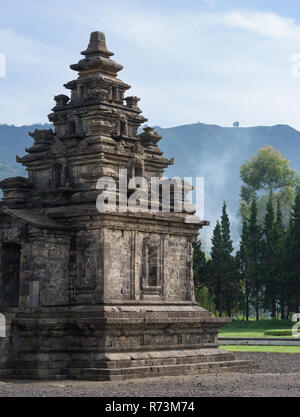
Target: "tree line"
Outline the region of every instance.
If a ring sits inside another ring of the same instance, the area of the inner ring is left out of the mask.
[[[259,150],[258,154],[241,166],[241,176],[243,183],[241,191],[241,232],[239,248],[235,253],[230,230],[230,222],[225,201],[222,210],[222,214],[213,231],[211,251],[209,257],[202,251],[200,240],[194,244],[194,275],[196,299],[204,306],[220,316],[242,315],[247,321],[253,314],[258,321],[261,314],[267,313],[272,318],[288,319],[296,312],[300,312],[300,189],[298,174],[290,168],[289,163],[279,152],[270,147],[266,147]]]

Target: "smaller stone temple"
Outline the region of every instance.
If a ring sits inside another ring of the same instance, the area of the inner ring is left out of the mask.
[[[96,202],[102,190],[97,186],[99,178],[106,177],[116,180],[117,204],[134,191],[129,189],[127,196],[121,195],[118,170],[126,168],[129,178],[142,177],[148,183],[152,177],[162,178],[164,170],[174,161],[165,158],[157,145],[161,138],[151,127],[146,127],[141,134],[138,128],[146,122],[138,105],[140,98],[125,95],[130,86],[116,77],[122,66],[111,59],[113,53],[107,50],[104,33],[94,32],[81,60],[70,68],[78,73],[78,78],[65,84],[71,96],[62,94],[55,97],[55,105],[48,119],[54,124],[54,130],[37,130],[30,134],[33,140],[32,146],[26,150],[26,156],[16,158],[28,171],[28,177],[9,178],[2,181],[3,199],[0,205],[0,312],[6,316],[6,338],[0,338],[0,378],[122,380],[130,378],[248,369],[254,365],[250,362],[234,360],[233,355],[218,348],[218,330],[230,320],[226,318],[212,318],[211,314],[195,302],[194,295],[192,265],[193,244],[200,230],[208,222],[198,221],[191,206],[178,213],[174,211],[175,197],[171,198],[171,210],[167,213],[162,210],[159,197],[157,211],[146,210],[134,212],[123,210],[101,212],[97,209]]]

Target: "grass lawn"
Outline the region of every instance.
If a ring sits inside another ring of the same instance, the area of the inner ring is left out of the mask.
[[[219,347],[223,349],[230,352],[262,352],[281,353],[296,353],[300,354],[300,346],[247,346],[231,345],[227,345],[225,346],[221,346]]]
[[[254,320],[250,320],[247,322],[243,320],[239,320],[233,319],[233,321],[221,329],[219,336],[222,337],[276,337],[271,335],[264,335],[265,331],[275,330],[292,329],[292,327],[295,323],[291,321],[285,320],[259,320],[258,322]],[[290,336],[279,336],[282,337],[292,337]]]

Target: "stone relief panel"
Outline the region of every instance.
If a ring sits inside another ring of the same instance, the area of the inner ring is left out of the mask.
[[[77,239],[77,287],[78,291],[84,291],[86,290],[91,291],[95,291],[96,282],[97,260],[97,242],[94,238],[93,233],[90,232],[84,236],[80,234]]]
[[[37,240],[32,243],[32,269],[31,280],[39,281],[40,291],[40,305],[63,305],[68,304],[69,300],[69,240],[56,239],[55,237],[51,239],[41,239]]]
[[[163,244],[164,242],[159,235],[149,235],[143,239],[142,250],[142,263],[140,285],[141,295],[141,299],[145,300],[160,299],[162,295],[164,280],[164,261]]]
[[[105,238],[107,242],[110,242],[109,254],[106,255],[109,256],[109,270],[106,271],[105,285],[108,289],[107,296],[112,300],[118,300],[123,301],[132,299],[132,264],[131,253],[132,249],[131,232],[124,230],[115,230],[105,229]]]
[[[165,269],[165,277],[168,285],[167,294],[167,299],[172,302],[187,301],[191,299],[191,282],[190,273],[191,265],[190,261],[191,255],[191,244],[188,242],[186,237],[174,236],[170,235],[168,239],[168,251],[166,251],[165,259],[165,263],[167,266]]]
[[[101,229],[94,229],[96,230],[82,231],[72,236],[70,244],[69,262],[70,284],[70,295],[71,301],[76,303],[83,301],[87,303],[95,303],[103,301],[103,282],[104,276],[103,272],[104,262],[104,249],[102,231]]]
[[[136,300],[152,302],[153,301],[183,302],[192,300],[192,265],[191,261],[192,253],[192,246],[186,237],[167,235],[151,234],[137,231],[117,230],[105,229],[105,241],[108,245],[105,250],[106,267],[103,271],[103,279],[107,300],[120,301]]]
[[[30,170],[29,172],[29,176],[30,180],[34,183],[37,188],[46,188],[50,186],[51,184],[52,170],[49,166],[49,168],[38,169]]]

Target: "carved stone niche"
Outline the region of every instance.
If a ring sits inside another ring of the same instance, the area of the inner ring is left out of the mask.
[[[91,237],[78,236],[77,241],[77,262],[76,260],[77,268],[77,278],[76,282],[77,292],[82,293],[89,293],[95,291],[96,284],[97,264],[97,250],[95,242]]]
[[[142,254],[142,265],[141,288],[141,299],[146,300],[158,300],[162,298],[163,277],[162,254],[162,241],[158,238],[152,237],[148,237],[143,239]]]

